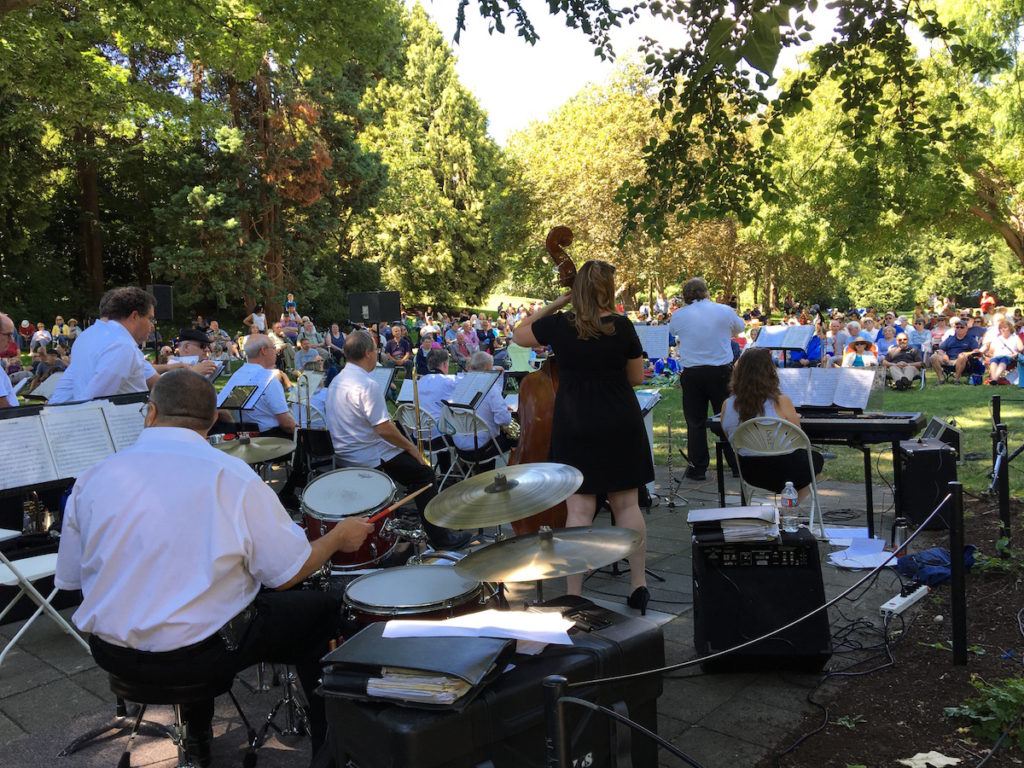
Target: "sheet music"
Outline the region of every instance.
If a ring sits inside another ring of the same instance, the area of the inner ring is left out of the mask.
[[[805,351],[810,340],[814,333],[814,327],[810,325],[781,325],[777,326],[767,326],[760,329],[756,339],[751,342],[750,347],[777,349],[797,349]]]
[[[139,404],[132,404],[116,405],[107,401],[104,405],[104,414],[115,451],[120,451],[135,444],[144,427],[144,417]]]
[[[269,384],[273,376],[273,371],[257,365],[242,365],[230,378],[218,395],[217,400],[217,405],[219,409],[236,386],[255,386],[257,389],[249,399],[254,404]]]
[[[450,404],[469,407],[474,405],[474,397],[479,393],[478,404],[500,377],[500,372],[491,372],[473,371],[464,374],[457,378],[456,386],[449,399]]]
[[[645,415],[652,410],[661,401],[661,394],[656,390],[636,390],[635,393],[642,412]]]
[[[52,373],[34,390],[28,394],[29,398],[48,400],[53,394],[56,389],[58,383],[64,375],[65,371],[57,371]]]
[[[45,409],[40,415],[53,458],[60,478],[75,478],[99,461],[114,453],[114,446],[105,422],[103,403],[91,402],[82,406],[52,407]]]
[[[402,403],[410,403],[414,402],[414,392],[412,379],[405,379],[402,383],[397,399],[397,402]]]
[[[781,393],[787,395],[797,407],[805,404],[809,387],[809,374],[811,369],[795,368],[777,369]]]
[[[391,367],[377,366],[370,374],[371,378],[379,384],[382,394],[386,397],[390,388],[397,371],[397,367]]]
[[[868,401],[871,393],[876,371],[872,369],[861,369],[848,368],[844,369],[833,369],[842,374],[838,377],[833,398],[835,404],[842,407],[863,409],[867,407]]]
[[[832,368],[811,368],[807,370],[808,376],[808,384],[803,405],[827,407],[833,405],[837,383],[842,373],[850,369]]]
[[[667,358],[669,354],[669,325],[652,326],[643,324],[633,324],[643,349],[651,360]]]
[[[0,490],[30,486],[59,479],[40,416],[33,416],[8,419],[0,421],[0,441],[7,446],[16,446],[16,450],[8,450],[5,455],[3,472],[0,472]]]

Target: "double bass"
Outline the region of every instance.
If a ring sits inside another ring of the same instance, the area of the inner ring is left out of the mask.
[[[518,413],[521,431],[518,446],[509,464],[523,464],[548,461],[550,446],[555,396],[558,388],[558,367],[555,358],[549,355],[539,370],[529,374],[522,379],[519,389]],[[576,276],[576,268],[566,249],[573,240],[572,230],[565,226],[556,226],[549,231],[544,246],[557,267],[559,286],[571,288]],[[535,533],[543,524],[557,529],[565,527],[567,512],[565,502],[560,503],[548,509],[511,524],[516,535]]]

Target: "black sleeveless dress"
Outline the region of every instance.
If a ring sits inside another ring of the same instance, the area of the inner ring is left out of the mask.
[[[558,364],[559,384],[554,407],[550,456],[551,461],[570,465],[582,471],[584,481],[578,493],[599,494],[636,488],[654,480],[654,470],[647,436],[637,398],[626,376],[626,361],[642,356],[642,347],[632,323],[621,315],[612,315],[601,319],[606,323],[614,323],[615,333],[588,340],[579,339],[569,315],[559,312],[533,322],[532,330],[539,343],[552,346]]]

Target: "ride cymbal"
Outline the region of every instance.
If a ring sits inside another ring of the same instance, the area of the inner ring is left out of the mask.
[[[255,464],[269,461],[286,456],[293,451],[294,445],[292,441],[284,438],[266,437],[258,437],[250,438],[244,437],[216,443],[215,447],[250,464]]]
[[[532,581],[578,574],[614,563],[628,556],[641,545],[641,534],[628,528],[609,527],[605,528],[579,527],[553,529],[543,526],[538,532],[499,541],[472,552],[454,565],[464,575],[481,581],[502,582]]]
[[[553,463],[530,463],[504,467],[474,476],[446,489],[429,502],[425,511],[426,519],[433,524],[450,529],[475,529],[513,522],[547,509],[564,500],[579,488],[583,480],[582,474],[575,467]]]

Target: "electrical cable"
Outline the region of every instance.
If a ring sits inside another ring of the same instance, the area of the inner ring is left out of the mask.
[[[569,688],[625,681],[681,669],[714,660],[756,644],[783,632],[828,609],[878,575],[897,555],[893,551],[885,560],[857,582],[835,597],[798,618],[761,636],[712,654],[671,665],[607,678],[569,683]],[[947,494],[933,511],[921,522],[919,526],[905,541],[908,546],[924,530],[926,526],[952,498],[952,494]]]
[[[1002,744],[1009,735],[1009,731],[1004,731],[999,737],[988,753],[974,768],[982,768],[1002,745]]]
[[[611,709],[586,700],[570,696],[564,696],[559,699],[560,702],[574,704],[603,714],[626,725],[653,740],[664,749],[682,760],[693,768],[704,768],[698,762],[684,753],[670,742],[636,722],[621,714]]]

